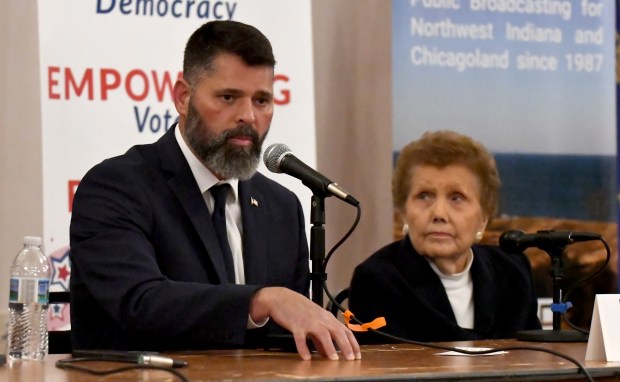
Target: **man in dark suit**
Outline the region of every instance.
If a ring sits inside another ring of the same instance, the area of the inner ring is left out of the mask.
[[[263,141],[268,131],[273,113],[274,60],[270,43],[263,34],[251,26],[231,21],[205,23],[190,38],[185,49],[183,76],[175,85],[173,97],[180,121],[154,144],[135,146],[123,155],[103,161],[84,176],[75,195],[71,225],[71,301],[72,341],[74,349],[172,350],[265,345],[265,335],[275,323],[292,333],[298,352],[303,359],[311,358],[305,339],[310,337],[319,353],[331,359],[338,359],[337,346],[345,359],[361,358],[359,347],[351,332],[326,311],[308,299],[308,252],[303,213],[298,200],[293,193],[256,172]]]

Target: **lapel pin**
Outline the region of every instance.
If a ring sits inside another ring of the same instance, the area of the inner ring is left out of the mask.
[[[258,207],[258,203],[257,200],[252,197],[250,199],[251,205]]]

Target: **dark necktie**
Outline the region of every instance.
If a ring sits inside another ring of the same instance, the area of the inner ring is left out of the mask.
[[[227,194],[230,188],[230,184],[223,184],[214,186],[209,189],[214,200],[214,206],[212,214],[212,220],[224,258],[228,279],[229,283],[235,283],[234,267],[233,258],[228,239],[227,234],[225,210]]]

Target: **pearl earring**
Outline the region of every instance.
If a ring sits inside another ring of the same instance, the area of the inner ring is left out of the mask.
[[[482,240],[483,236],[484,235],[482,231],[478,231],[477,233],[476,231],[475,237],[475,241],[478,242]]]
[[[402,227],[402,233],[403,235],[407,235],[409,230],[409,227],[407,223],[404,223]]]

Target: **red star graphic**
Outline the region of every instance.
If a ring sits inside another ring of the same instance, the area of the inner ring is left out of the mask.
[[[70,276],[70,272],[67,268],[67,266],[63,266],[58,268],[59,273],[58,278],[64,281],[66,281],[69,276]]]

